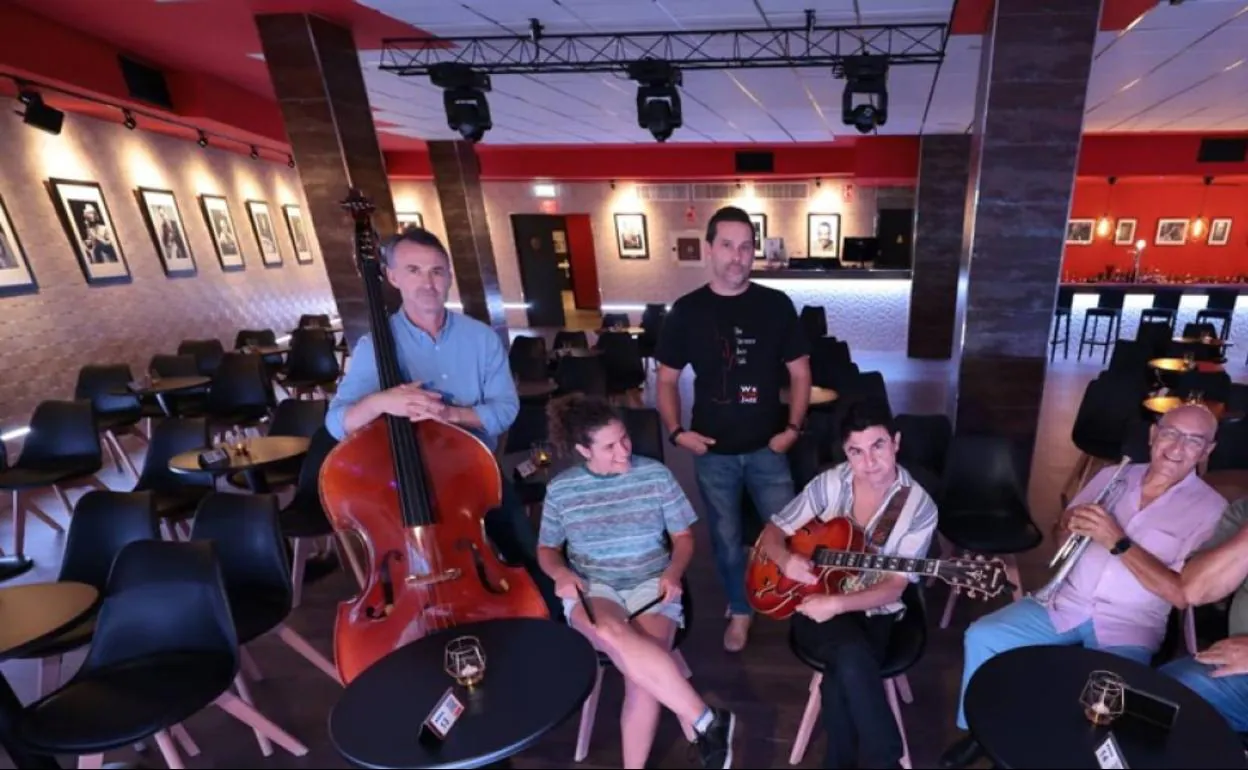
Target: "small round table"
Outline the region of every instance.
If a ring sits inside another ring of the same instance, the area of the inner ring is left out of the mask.
[[[261,437],[249,437],[246,441],[246,454],[239,454],[231,449],[228,453],[229,464],[208,468],[201,467],[199,460],[200,454],[208,449],[192,450],[178,454],[170,460],[170,470],[180,473],[196,473],[205,471],[216,474],[243,473],[249,488],[255,493],[269,492],[268,482],[261,470],[266,466],[306,454],[310,445],[309,438],[293,436],[265,436]]]
[[[1183,373],[1193,370],[1204,373],[1218,373],[1226,371],[1222,363],[1211,361],[1196,361],[1189,365],[1183,358],[1155,358],[1149,361],[1149,366],[1155,369],[1168,372]]]
[[[1185,399],[1175,396],[1154,396],[1144,400],[1143,404],[1146,409],[1158,414],[1164,414],[1187,403]],[[1222,420],[1226,415],[1226,406],[1223,402],[1205,400],[1200,403],[1208,409],[1217,420]]]
[[[593,647],[580,633],[560,622],[522,618],[485,621],[434,633],[399,648],[377,662],[348,685],[329,716],[329,736],[337,751],[354,766],[369,768],[475,768],[499,762],[526,749],[577,711],[593,688],[599,662]],[[444,671],[444,648],[451,639],[468,635],[478,638],[486,657],[485,679],[471,690],[458,686]],[[432,747],[418,740],[421,724],[449,686],[466,708],[441,745]]]
[[[809,407],[825,406],[834,403],[839,397],[838,392],[833,389],[816,386],[812,386],[809,401]],[[790,395],[788,387],[781,390],[779,398],[781,404],[789,405]]]
[[[149,381],[138,387],[130,386],[123,392],[141,397],[148,396],[154,396],[162,410],[168,417],[173,415],[167,404],[165,398],[165,394],[195,389],[211,384],[211,378],[203,376],[176,376],[174,377],[166,377],[153,381]]]
[[[1043,646],[1017,648],[991,658],[973,676],[965,694],[964,709],[969,728],[980,745],[998,767],[1097,768],[1095,750],[1112,731],[1126,764],[1133,769],[1193,767],[1248,768],[1240,740],[1223,718],[1200,696],[1158,670],[1108,653],[1076,646]],[[1120,675],[1128,686],[1179,704],[1179,713],[1169,733],[1135,723],[1126,714],[1105,728],[1090,724],[1078,699],[1089,676],[1095,670],[1111,671]]]
[[[0,660],[21,656],[25,651],[79,623],[95,611],[99,597],[97,589],[90,585],[73,582],[29,584],[0,588]],[[0,745],[18,768],[60,768],[54,758],[29,752],[12,734],[13,726],[22,706],[6,679],[0,674]]]

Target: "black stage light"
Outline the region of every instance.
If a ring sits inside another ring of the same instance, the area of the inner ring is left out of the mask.
[[[30,90],[20,90],[18,96],[19,101],[25,106],[25,113],[15,113],[22,116],[26,124],[54,135],[59,135],[63,127],[64,113],[57,109],[47,106],[40,93]]]
[[[865,134],[886,123],[888,107],[887,79],[888,61],[885,56],[845,56],[840,72],[846,80],[842,103],[842,119],[845,124],[854,126],[859,132]],[[855,104],[855,96],[866,96],[866,102]]]
[[[637,98],[638,125],[648,130],[658,142],[664,142],[671,137],[675,130],[683,125],[681,100],[678,88],[682,81],[680,70],[665,61],[652,59],[645,59],[629,63],[628,76],[639,83]]]
[[[488,74],[475,72],[469,65],[451,62],[437,64],[430,67],[430,77],[434,86],[444,89],[444,105],[447,116],[448,126],[459,133],[465,139],[474,143],[480,141],[488,130],[493,128],[489,107],[484,93],[492,89]]]

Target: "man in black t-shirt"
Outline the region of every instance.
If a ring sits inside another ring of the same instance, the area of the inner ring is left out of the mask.
[[[744,648],[752,616],[745,594],[746,549],[742,541],[742,489],[747,490],[763,522],[769,520],[795,496],[786,453],[798,437],[809,401],[811,381],[807,344],[792,301],[784,293],[749,282],[754,256],[754,231],[747,212],[732,206],[718,210],[708,223],[706,257],[711,269],[710,283],[678,299],[664,322],[656,352],[658,364],[658,408],[673,443],[694,453],[697,482],[706,505],[716,563],[728,598],[730,618],[723,645],[732,653]],[[692,423],[688,429],[682,427],[678,379],[685,365],[692,365],[695,375]],[[781,407],[782,367],[789,369],[790,399],[786,417]]]

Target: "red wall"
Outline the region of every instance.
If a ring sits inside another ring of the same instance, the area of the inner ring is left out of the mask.
[[[1187,275],[1228,277],[1248,273],[1248,183],[1215,180],[1207,189],[1203,182],[1189,178],[1120,179],[1112,188],[1105,179],[1081,179],[1077,181],[1070,219],[1099,219],[1107,214],[1113,222],[1120,218],[1137,219],[1136,239],[1148,242],[1141,263],[1143,269],[1157,268],[1166,275],[1180,277]],[[1130,269],[1133,259],[1130,247],[1113,245],[1112,231],[1108,237],[1096,236],[1092,245],[1066,245],[1062,275],[1069,278],[1088,278],[1100,273],[1109,265]],[[1188,243],[1183,246],[1154,246],[1158,220],[1162,218],[1196,218],[1203,213],[1206,231],[1198,238],[1193,238],[1189,224]],[[1223,246],[1207,246],[1208,225],[1212,218],[1232,218],[1229,244]]]

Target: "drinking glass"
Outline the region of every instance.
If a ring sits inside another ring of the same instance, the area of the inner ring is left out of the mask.
[[[1102,726],[1110,723],[1123,713],[1124,683],[1120,675],[1107,671],[1093,671],[1089,676],[1080,697],[1080,702],[1084,709],[1085,717],[1095,725]]]
[[[550,466],[553,461],[553,453],[551,445],[547,442],[534,442],[531,448],[531,459],[534,464],[540,468],[546,468]]]
[[[470,688],[481,682],[484,678],[486,667],[486,657],[478,638],[474,636],[462,636],[454,639],[447,643],[444,653],[444,669],[459,685]]]

